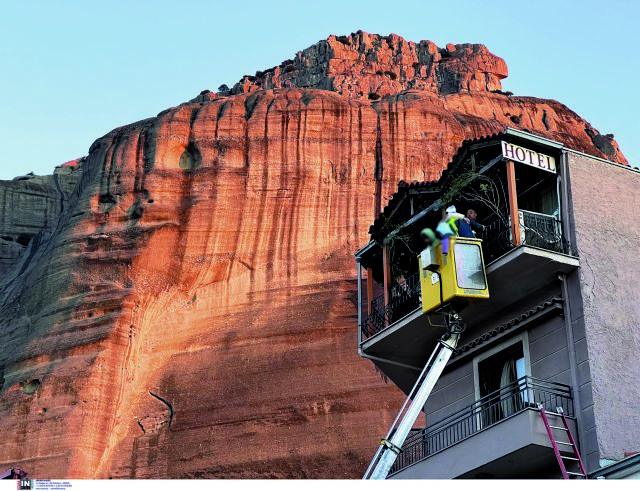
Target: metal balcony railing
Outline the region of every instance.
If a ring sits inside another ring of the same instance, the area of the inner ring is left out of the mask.
[[[511,234],[509,226],[501,220],[497,220],[486,226],[482,233],[482,237],[483,241],[482,246],[485,265],[490,263],[507,253],[514,247],[511,241]]]
[[[366,339],[378,333],[394,322],[409,314],[420,306],[420,283],[419,272],[391,287],[389,304],[385,305],[384,294],[376,298],[371,302],[371,314],[363,318],[362,325],[362,340]],[[577,251],[571,250],[567,241],[563,238],[561,222],[553,216],[528,211],[520,210],[519,215],[521,233],[520,240],[522,244],[570,255],[577,257]],[[485,228],[482,233],[484,262],[488,265],[514,248],[509,225],[497,220]]]
[[[574,408],[570,386],[531,377],[525,376],[512,383],[486,396],[423,430],[414,430],[407,439],[390,472],[397,472],[418,461],[445,449],[490,427],[499,423],[504,419],[530,408],[535,408],[541,403],[547,411],[555,412],[557,407],[562,407],[567,416],[574,417]]]
[[[562,235],[562,223],[555,216],[522,210],[519,212],[520,230],[520,240],[522,244],[577,257],[577,251],[571,249],[569,244]],[[486,227],[482,234],[483,242],[483,253],[487,265],[513,249],[511,231],[509,225],[498,219]]]
[[[371,302],[371,314],[364,319],[362,325],[362,340],[368,338],[381,331],[387,326],[409,314],[421,305],[420,294],[420,275],[417,273],[391,287],[389,304],[385,306],[384,295],[379,296]]]
[[[527,211],[519,211],[520,222],[522,241],[524,244],[560,253],[569,254],[568,243],[563,239],[562,232],[561,222],[553,216]]]

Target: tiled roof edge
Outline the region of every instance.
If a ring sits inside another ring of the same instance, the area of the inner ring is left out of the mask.
[[[532,317],[536,314],[545,310],[553,306],[557,303],[563,303],[563,298],[552,297],[517,317],[491,330],[457,349],[453,353],[453,357],[458,356],[472,349],[497,336],[501,333],[511,329],[526,320]]]

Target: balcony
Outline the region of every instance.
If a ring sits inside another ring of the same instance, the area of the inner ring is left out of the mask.
[[[523,210],[518,210],[520,235],[517,243],[523,245],[568,256],[576,257],[577,253],[563,237],[562,232],[562,223],[555,216]],[[496,220],[486,227],[483,233],[483,251],[485,262],[489,264],[511,251],[515,247],[512,235],[511,227],[500,220]]]
[[[517,241],[512,240],[511,227],[504,226],[501,222],[495,222],[484,231],[483,250],[491,299],[478,308],[470,308],[464,312],[465,316],[474,320],[477,325],[485,322],[499,312],[553,283],[560,273],[567,274],[579,266],[578,254],[562,236],[562,223],[553,216],[527,211],[519,210],[519,236]]]
[[[486,477],[504,478],[551,477],[549,470],[560,472],[553,450],[537,408],[537,404],[542,404],[548,413],[555,413],[557,407],[562,407],[569,421],[572,432],[576,436],[573,401],[570,386],[525,376],[505,387],[486,396],[423,430],[414,431],[407,439],[390,473],[391,479],[410,479],[423,478],[440,479]],[[558,416],[550,414],[550,425],[562,426]]]
[[[360,311],[361,326],[359,347],[363,356],[368,355],[385,373],[397,371],[392,365],[406,369],[421,368],[426,360],[423,353],[431,351],[432,341],[442,334],[419,309],[418,285],[408,285],[408,293],[402,290],[405,279],[418,272],[416,256],[425,246],[420,232],[426,228],[436,230],[445,210],[452,204],[460,211],[474,209],[481,223],[488,224],[481,237],[490,298],[474,307],[466,307],[461,315],[470,330],[526,309],[556,285],[558,273],[568,273],[579,266],[577,255],[570,242],[569,226],[558,219],[569,215],[568,185],[555,167],[562,145],[510,128],[502,134],[464,142],[437,182],[399,182],[397,190],[369,229],[371,239],[368,244],[356,252],[360,274],[366,269],[367,299],[363,304],[367,312]],[[549,164],[546,168],[516,156],[514,148],[529,155],[543,156]]]
[[[389,304],[385,305],[385,299],[383,294],[373,300],[370,307],[370,314],[364,318],[362,325],[362,340],[367,339],[383,330],[388,326],[401,319],[417,309],[421,307],[420,290],[420,277],[418,272],[391,288]]]
[[[511,228],[498,221],[490,225],[483,233],[483,252],[486,269],[490,298],[461,312],[469,330],[491,321],[494,316],[511,308],[530,295],[543,289],[555,281],[558,273],[567,273],[578,267],[579,261],[576,253],[562,235],[562,223],[553,216],[519,210],[519,241],[513,244]],[[366,354],[396,362],[396,367],[380,366],[396,384],[410,389],[410,376],[406,382],[400,380],[406,378],[406,369],[396,375],[398,363],[421,369],[425,361],[425,353],[429,352],[442,329],[431,325],[421,309],[419,272],[390,287],[387,305],[384,294],[374,298],[368,307],[368,316],[363,313],[361,328],[361,346]]]

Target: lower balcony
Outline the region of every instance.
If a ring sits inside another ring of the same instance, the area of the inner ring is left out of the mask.
[[[561,418],[555,414],[558,407],[562,407],[574,437],[577,438],[573,401],[569,386],[525,376],[499,390],[486,396],[452,415],[424,429],[413,431],[407,439],[389,475],[391,479],[501,478],[507,479],[530,478],[556,478],[560,476],[559,466],[538,409],[538,404],[542,404],[547,412],[551,426],[562,426]],[[564,435],[556,429],[556,440]],[[572,449],[559,446],[562,453]]]

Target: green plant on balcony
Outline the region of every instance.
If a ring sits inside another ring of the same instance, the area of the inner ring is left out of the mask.
[[[440,197],[439,202],[444,205],[460,200],[472,203],[481,203],[489,208],[506,225],[508,225],[507,202],[507,194],[505,190],[504,185],[499,178],[495,179],[484,174],[478,173],[473,165],[471,170],[457,175],[452,179],[447,189]]]
[[[387,250],[388,259],[390,264],[391,277],[395,283],[399,283],[411,273],[410,269],[403,259],[405,253],[417,255],[414,244],[416,232],[412,226],[406,227],[406,220],[394,215],[385,218],[385,222],[381,229],[389,231],[383,239],[383,243]]]

